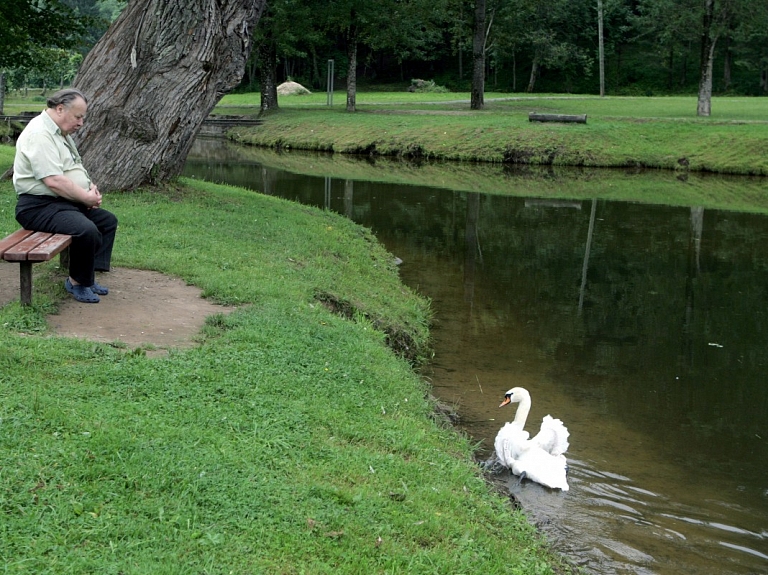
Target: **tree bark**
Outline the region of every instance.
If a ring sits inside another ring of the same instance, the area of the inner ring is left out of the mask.
[[[278,109],[278,100],[276,74],[277,59],[276,50],[276,46],[272,34],[268,32],[258,48],[258,54],[260,77],[260,106],[261,112],[264,112]]]
[[[517,51],[513,50],[511,55],[512,59],[512,91],[515,92],[517,91],[517,65],[516,52]]]
[[[4,113],[4,102],[6,90],[5,73],[2,71],[0,71],[0,115]]]
[[[668,63],[668,70],[667,89],[671,91],[673,87],[674,83],[674,76],[673,78],[674,70],[674,46],[670,44],[669,48]]]
[[[704,5],[703,27],[701,45],[700,79],[698,95],[697,110],[697,115],[707,117],[711,115],[711,100],[712,92],[714,52],[716,44],[717,38],[713,33],[713,24],[714,18],[715,0],[705,0]]]
[[[322,86],[322,77],[320,73],[319,59],[317,53],[316,47],[313,45],[311,45],[310,49],[312,61],[312,79],[311,84],[313,89],[317,89]]]
[[[526,93],[531,93],[534,91],[539,72],[539,63],[537,58],[533,59],[530,76],[528,85],[526,89]]]
[[[347,75],[347,85],[346,112],[356,112],[356,78],[357,56],[357,29],[353,22],[348,30],[347,41],[348,68]]]
[[[133,0],[86,57],[74,82],[89,98],[88,116],[85,125],[78,133],[78,146],[93,180],[102,191],[133,189],[144,184],[168,180],[178,175],[202,123],[221,97],[236,87],[242,78],[249,53],[253,28],[258,21],[265,0],[187,0],[183,2],[169,2],[162,0]]]
[[[486,0],[476,0],[475,7],[475,14],[473,38],[473,74],[472,79],[470,108],[473,110],[482,110],[484,105],[485,63],[485,35],[486,13]]]
[[[604,30],[603,32],[604,18],[603,5],[602,0],[597,0],[598,20],[598,42],[599,50],[598,48],[599,62],[599,88],[601,97],[605,97],[605,67],[604,44]]]
[[[723,78],[723,89],[727,92],[730,88],[732,80],[732,75],[733,53],[731,49],[731,39],[729,35],[725,39],[726,44],[724,51]]]

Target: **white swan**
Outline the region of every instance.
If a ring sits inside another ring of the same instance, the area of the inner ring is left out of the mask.
[[[531,439],[524,428],[531,406],[530,392],[520,386],[509,390],[499,408],[511,403],[519,403],[514,420],[504,425],[495,437],[495,450],[500,463],[517,475],[523,476],[548,487],[568,491],[566,458],[563,454],[567,451],[569,433],[563,422],[548,415],[544,417],[539,433]]]

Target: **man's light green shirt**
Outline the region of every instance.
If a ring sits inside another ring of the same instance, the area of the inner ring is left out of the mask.
[[[45,111],[29,122],[17,140],[14,167],[13,181],[17,194],[45,195],[57,196],[42,180],[45,176],[64,175],[86,190],[90,187],[90,179],[71,136],[64,136],[52,118]]]

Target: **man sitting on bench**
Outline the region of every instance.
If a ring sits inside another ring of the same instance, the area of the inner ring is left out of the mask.
[[[95,282],[95,271],[109,271],[113,246],[118,223],[115,215],[101,208],[102,197],[96,185],[91,182],[71,135],[82,126],[87,110],[87,98],[78,90],[71,88],[58,91],[47,100],[47,109],[30,121],[17,140],[13,180],[17,194],[16,219],[25,229],[45,232],[71,235],[69,276],[65,282],[65,288],[78,302],[95,303],[100,301],[99,295],[106,295],[109,289]]]

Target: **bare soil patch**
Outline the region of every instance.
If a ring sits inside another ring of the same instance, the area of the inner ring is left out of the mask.
[[[121,268],[116,268],[108,273],[98,274],[97,282],[110,288],[110,294],[101,297],[101,302],[97,304],[79,303],[69,296],[59,303],[59,313],[47,317],[52,331],[59,335],[109,343],[120,342],[131,348],[140,347],[162,350],[179,347],[189,347],[195,345],[195,339],[208,316],[220,313],[227,313],[235,309],[214,304],[201,297],[201,289],[186,284],[183,280],[151,271]],[[19,298],[19,270],[17,265],[1,262],[0,267],[0,306]]]

